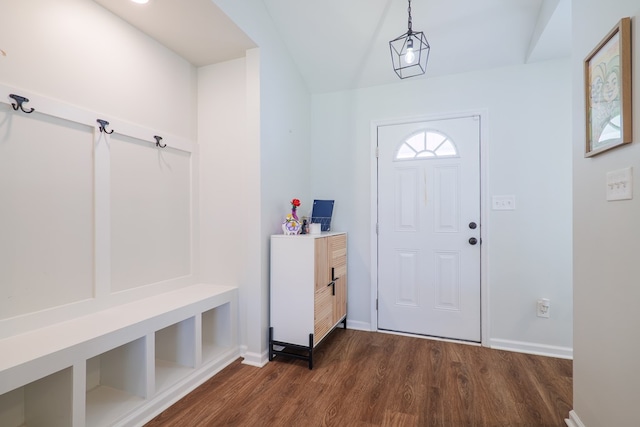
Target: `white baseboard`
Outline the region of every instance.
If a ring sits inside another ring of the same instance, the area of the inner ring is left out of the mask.
[[[242,364],[258,367],[264,367],[268,362],[268,349],[262,353],[250,352],[245,352],[242,355],[243,359]]]
[[[568,427],[586,427],[581,421],[578,416],[574,410],[571,410],[569,414],[569,418],[565,420],[565,424],[566,423]]]
[[[490,339],[488,343],[490,348],[494,349],[511,351],[545,356],[573,360],[573,349],[569,347],[553,346],[543,344],[497,339]]]
[[[347,328],[349,329],[365,331],[372,331],[371,326],[372,325],[368,322],[356,321],[348,319],[347,320]]]

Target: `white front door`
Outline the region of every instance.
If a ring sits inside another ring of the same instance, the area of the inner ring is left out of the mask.
[[[378,132],[378,329],[480,342],[480,116],[468,117],[379,126]]]

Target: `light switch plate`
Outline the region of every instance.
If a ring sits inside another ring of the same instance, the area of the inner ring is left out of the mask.
[[[515,210],[515,195],[500,195],[498,196],[492,196],[492,210]]]
[[[632,167],[627,167],[627,168],[611,171],[606,174],[606,197],[607,201],[624,200],[632,199],[633,190]]]

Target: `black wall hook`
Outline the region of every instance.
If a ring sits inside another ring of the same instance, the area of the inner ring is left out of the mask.
[[[103,132],[108,134],[112,134],[114,131],[113,129],[109,131],[106,130],[106,126],[110,125],[109,124],[109,122],[105,120],[97,119],[97,121],[100,125],[100,132]]]
[[[161,143],[161,142],[163,138],[161,136],[157,136],[157,135],[153,137],[156,139],[156,147],[164,148],[167,146],[166,142],[163,146]]]
[[[28,111],[24,109],[23,104],[24,103],[29,102],[29,99],[25,97],[13,94],[11,94],[8,96],[16,101],[17,102],[11,104],[14,110],[16,111],[19,109],[23,112],[29,114],[31,113],[36,109],[32,108]]]

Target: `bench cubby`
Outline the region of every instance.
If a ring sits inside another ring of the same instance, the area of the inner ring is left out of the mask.
[[[196,352],[195,317],[191,317],[180,322],[167,327],[155,332],[155,383],[157,392],[163,390],[175,383],[190,373],[196,367]]]
[[[234,342],[231,335],[231,330],[226,326],[227,320],[231,314],[231,308],[230,304],[224,304],[215,308],[205,311],[202,315],[202,353],[203,363],[212,361],[219,357],[230,349]]]
[[[72,390],[72,368],[67,368],[0,395],[0,425],[4,427],[41,426],[45,427],[66,427],[72,424],[71,412],[73,395]]]
[[[148,394],[147,389],[146,349],[147,345],[146,337],[141,338],[108,351],[86,361],[86,426],[110,426],[117,420],[143,403]]]

